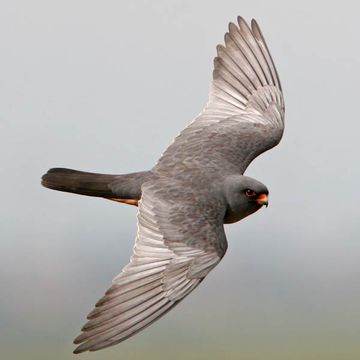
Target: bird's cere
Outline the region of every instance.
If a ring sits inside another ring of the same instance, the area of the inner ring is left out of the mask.
[[[257,203],[260,205],[265,205],[267,208],[268,204],[268,195],[266,194],[260,194],[257,199]]]
[[[277,145],[281,140],[284,128],[284,103],[280,81],[267,45],[255,19],[249,24],[239,16],[237,24],[231,23],[225,37],[225,45],[218,45],[208,102],[202,112],[180,133],[151,170],[119,175],[101,174],[62,168],[50,169],[42,178],[43,186],[55,190],[103,198],[122,203],[138,206],[138,227],[133,254],[129,262],[114,279],[112,285],[90,313],[81,333],[73,342],[78,345],[74,352],[95,351],[115,345],[131,337],[164,315],[201,283],[204,278],[220,262],[228,247],[223,225],[239,221],[268,205],[267,187],[258,181],[243,175],[249,165],[258,155]]]

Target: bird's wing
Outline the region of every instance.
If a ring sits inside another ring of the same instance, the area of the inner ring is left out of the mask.
[[[193,290],[219,261],[225,253],[227,244],[221,218],[221,204],[210,202],[209,206],[198,205],[189,193],[185,196],[175,189],[173,184],[161,184],[157,186],[145,184],[139,205],[138,220],[138,230],[133,253],[130,262],[113,281],[112,285],[103,298],[98,301],[95,308],[88,316],[89,320],[82,329],[82,333],[75,339],[75,343],[80,345],[76,348],[75,353],[86,351],[94,351],[114,345],[128,338],[141,330],[162,316]]]
[[[230,23],[229,32],[225,34],[225,45],[217,45],[217,56],[214,60],[213,80],[210,87],[208,103],[198,117],[185,129],[180,134],[165,152],[155,168],[160,172],[165,168],[168,173],[170,168],[176,173],[180,172],[175,163],[193,162],[195,166],[219,167],[223,172],[227,166],[243,173],[251,161],[260,154],[278,144],[282,136],[284,125],[284,103],[280,81],[272,59],[264,38],[256,21],[252,20],[250,28],[243,18],[238,17],[238,25]]]

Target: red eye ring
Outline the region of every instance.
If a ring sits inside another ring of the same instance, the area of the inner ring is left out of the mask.
[[[250,189],[249,189],[245,190],[245,192],[246,196],[251,197],[255,197],[257,195],[256,192]]]

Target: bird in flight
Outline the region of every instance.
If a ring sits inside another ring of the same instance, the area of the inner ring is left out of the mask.
[[[42,178],[42,185],[50,189],[109,199],[118,202],[138,206],[138,228],[133,252],[130,261],[112,281],[112,285],[87,316],[88,320],[74,343],[78,345],[74,352],[95,351],[117,344],[134,335],[164,315],[199,285],[209,272],[220,262],[228,247],[223,224],[236,222],[255,212],[268,203],[268,189],[264,184],[243,174],[252,160],[262,153],[277,145],[281,139],[284,128],[284,103],[280,81],[271,56],[261,31],[256,21],[252,20],[250,26],[239,16],[236,24],[230,22],[224,45],[218,44],[208,102],[200,114],[175,139],[151,170],[121,175],[106,175],[61,168],[50,169]]]

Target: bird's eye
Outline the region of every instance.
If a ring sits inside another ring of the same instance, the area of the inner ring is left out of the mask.
[[[245,192],[246,196],[251,197],[252,197],[256,196],[256,192],[250,189],[247,189]]]

